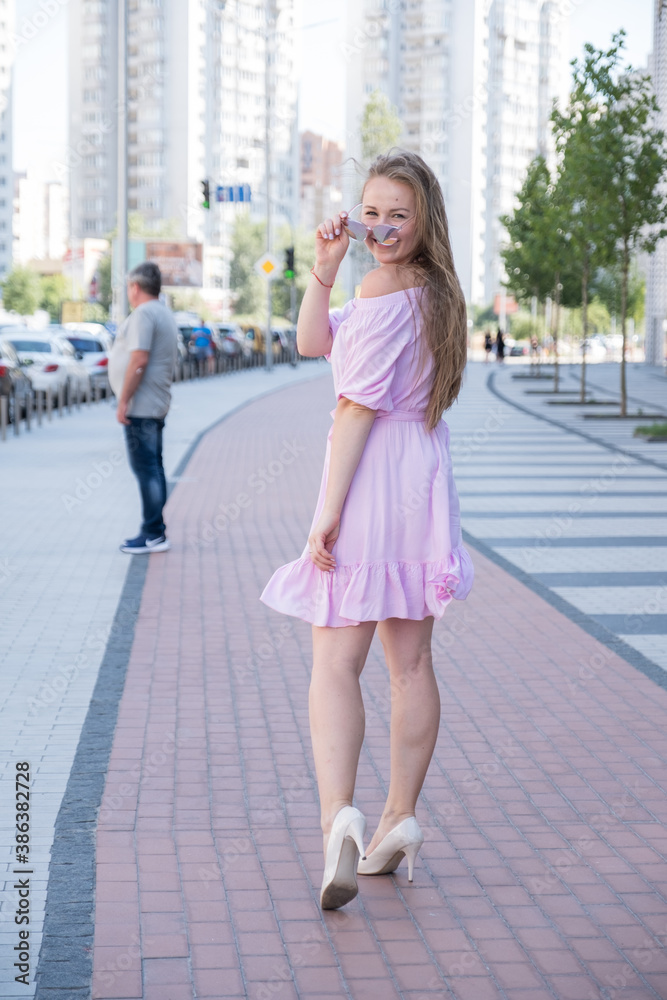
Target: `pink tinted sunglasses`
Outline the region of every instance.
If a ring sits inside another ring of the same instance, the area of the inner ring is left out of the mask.
[[[366,226],[363,222],[350,218],[353,213],[359,211],[362,206],[361,202],[348,213],[347,219],[343,223],[343,227],[351,238],[355,240],[365,241],[371,234],[379,244],[389,246],[398,242],[397,235],[412,219],[407,220],[399,227],[383,224],[372,227]]]

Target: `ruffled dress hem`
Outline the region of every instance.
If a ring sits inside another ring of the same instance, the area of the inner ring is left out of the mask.
[[[363,621],[380,621],[390,618],[422,620],[430,615],[439,621],[451,599],[464,600],[471,590],[474,574],[471,558],[464,546],[460,545],[452,551],[448,559],[435,562],[371,562],[337,566],[330,574],[315,567],[308,553],[276,570],[259,597],[261,601],[278,612],[300,618],[314,625],[328,627],[339,627],[359,624]]]

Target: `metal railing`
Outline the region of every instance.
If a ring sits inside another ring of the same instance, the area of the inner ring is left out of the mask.
[[[61,386],[56,392],[50,389],[34,391],[25,401],[13,395],[0,395],[0,441],[5,442],[9,432],[18,437],[22,431],[30,432],[35,423],[40,428],[43,422],[51,422],[55,417],[63,418],[65,414],[111,398],[112,393],[108,384],[91,386],[90,382],[84,391],[68,386],[66,390]],[[179,357],[174,370],[174,382],[218,376],[253,368],[263,367],[265,362],[264,352],[256,351],[247,356],[241,355],[232,357],[220,355],[208,360]],[[299,361],[313,360],[301,356],[296,348],[288,349],[281,346],[279,351],[274,351],[273,364],[295,364]]]

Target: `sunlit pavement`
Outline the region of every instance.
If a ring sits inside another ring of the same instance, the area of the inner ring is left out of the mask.
[[[32,861],[30,942],[34,957],[39,949],[49,862],[54,826],[128,569],[128,557],[117,550],[121,540],[137,533],[140,517],[138,490],[126,462],[122,430],[110,405],[103,402],[33,426],[32,431],[0,442],[0,494],[2,498],[2,529],[0,533],[0,743],[4,802],[13,794],[16,761],[29,761],[35,781],[31,818]],[[262,393],[318,375],[329,367],[323,360],[303,363],[296,369],[279,365],[269,374],[259,368],[214,378],[176,384],[165,434],[165,468],[172,479],[199,434],[230,411]],[[15,895],[12,878],[0,901],[0,996],[30,996],[34,988],[14,983]],[[2,865],[14,858],[14,826],[8,807],[2,814]]]
[[[618,430],[584,427],[585,437],[515,379],[510,366],[471,365],[460,402],[449,416],[463,520],[478,574],[472,595],[436,622],[434,648],[443,706],[441,735],[417,814],[427,836],[411,886],[403,865],[394,877],[360,879],[360,895],[342,911],[322,916],[316,904],[321,874],[321,840],[307,720],[310,627],[270,611],[257,598],[274,567],[301,553],[317,495],[333,393],[329,373],[251,403],[208,432],[180,475],[167,509],[172,552],[133,563],[123,591],[103,585],[96,599],[119,609],[107,648],[55,698],[47,716],[14,724],[19,755],[30,728],[40,725],[47,767],[55,759],[70,776],[67,792],[35,767],[34,817],[51,790],[50,815],[58,813],[38,996],[87,996],[94,954],[93,997],[177,1000],[182,997],[442,997],[583,1000],[621,989],[624,997],[662,997],[667,979],[664,841],[665,783],[664,595],[667,578],[664,458],[646,458],[612,439]],[[368,722],[356,800],[374,824],[387,785],[389,690],[377,640],[363,677]],[[62,718],[61,744],[74,706],[69,764],[47,739]],[[53,539],[54,567],[44,586],[73,558],[72,548]],[[84,616],[54,588],[52,618]],[[13,716],[41,682],[18,677]],[[134,485],[119,466],[116,504]],[[91,514],[88,542],[101,526]],[[83,732],[80,723],[98,682]],[[33,512],[42,511],[36,482]],[[3,912],[16,908],[5,891]]]

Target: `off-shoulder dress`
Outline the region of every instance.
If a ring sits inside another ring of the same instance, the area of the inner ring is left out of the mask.
[[[452,473],[448,426],[443,419],[432,432],[425,429],[424,419],[433,377],[430,355],[419,377],[419,343],[421,320],[417,299],[425,290],[413,288],[376,297],[354,299],[329,315],[333,342],[327,358],[331,364],[337,400],[343,396],[378,412],[342,508],[339,535],[332,549],[337,564],[331,573],[318,569],[310,559],[307,542],[300,557],[276,569],[259,598],[273,609],[320,626],[342,627],[394,617],[421,620],[430,615],[439,620],[452,599],[466,599],[473,582],[473,564],[462,542],[459,501]],[[319,496],[311,525],[311,532],[323,508],[329,469],[332,427],[329,431]]]

